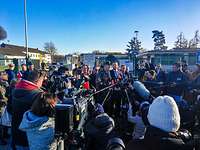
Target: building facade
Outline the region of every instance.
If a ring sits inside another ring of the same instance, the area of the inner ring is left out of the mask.
[[[193,68],[197,62],[197,55],[200,50],[200,49],[170,49],[172,50],[159,51],[157,50],[147,51],[139,54],[138,57],[140,61],[144,60],[148,60],[152,62],[150,63],[156,64],[160,64],[166,68],[167,70],[170,69],[173,64],[177,62],[186,62],[190,68]]]
[[[21,65],[22,63],[26,63],[26,48],[22,46],[13,45],[7,44],[2,43],[0,46],[0,65],[2,66],[6,66],[14,61],[12,60],[14,59],[18,59],[18,64]],[[28,55],[31,60],[37,68],[39,68],[41,63],[41,62],[50,63],[51,63],[51,58],[50,54],[47,53],[36,48],[28,48]]]

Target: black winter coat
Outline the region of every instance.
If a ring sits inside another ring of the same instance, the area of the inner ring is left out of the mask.
[[[187,85],[188,80],[184,73],[180,71],[174,72],[173,71],[171,72],[167,75],[168,79],[167,77],[167,81],[170,85],[170,83],[175,83],[177,84],[173,87],[168,88],[168,92],[170,95],[174,95],[181,96],[184,90],[186,85]]]
[[[147,128],[146,133],[144,139],[144,143],[147,149],[150,150],[193,150],[193,146],[189,144],[186,144],[183,140],[178,134],[179,133],[170,133],[166,132],[154,127],[150,126],[148,127]]]
[[[13,112],[12,119],[12,129],[13,143],[16,145],[23,146],[27,147],[28,146],[28,142],[27,138],[26,133],[18,129],[19,126],[22,120],[24,112],[25,112],[30,109],[34,101],[35,100],[40,97],[40,95],[41,91],[39,89],[31,90],[26,89],[22,88],[17,88],[13,91],[12,96],[13,96],[12,107]]]

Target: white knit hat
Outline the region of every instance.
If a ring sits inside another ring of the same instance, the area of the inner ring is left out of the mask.
[[[180,116],[177,104],[176,103],[172,97],[168,96],[160,96],[156,98],[150,106],[149,109],[147,118],[148,118],[150,125],[151,125],[165,131],[170,132],[174,132],[178,131],[178,130],[180,126]]]

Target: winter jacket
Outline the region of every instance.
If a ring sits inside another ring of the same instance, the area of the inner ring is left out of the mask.
[[[30,111],[28,111],[24,113],[22,121],[19,127],[19,129],[26,132],[28,140],[30,150],[56,150],[56,143],[54,139],[54,119],[46,116],[39,117],[35,115]]]
[[[23,146],[28,146],[28,142],[27,140],[26,133],[18,129],[23,117],[23,115],[26,111],[30,109],[35,99],[40,98],[40,96],[42,91],[38,89],[37,85],[25,80],[21,80],[16,86],[12,94],[12,109],[13,113],[12,120],[12,131],[13,141],[16,145]]]
[[[169,88],[168,87],[168,92],[170,95],[174,95],[181,96],[184,90],[185,86],[186,85],[188,80],[186,76],[185,76],[183,72],[179,71],[175,72],[173,71],[169,73],[168,76],[167,82],[170,84],[173,83],[177,84],[176,85]]]
[[[152,126],[148,126],[146,132],[144,139],[144,143],[147,149],[150,150],[192,150],[193,148],[193,146],[186,143],[183,140],[178,134],[179,133],[169,133],[162,130],[154,127]]]
[[[19,79],[23,78],[21,79],[27,79],[29,72],[27,71],[19,71],[17,75],[17,78]]]
[[[87,150],[105,150],[107,146],[108,142],[109,139],[113,138],[114,120],[110,117],[105,113],[104,113],[97,116],[91,120],[86,124],[85,131],[84,131],[86,136],[87,142]]]
[[[114,69],[110,70],[110,75],[113,82],[116,83],[119,78],[121,78],[121,74],[119,70],[115,70]]]
[[[16,76],[14,70],[7,69],[6,72],[8,75],[8,83],[12,82],[10,81],[16,78]]]
[[[159,70],[157,73],[156,80],[158,82],[166,82],[166,74],[163,70]]]

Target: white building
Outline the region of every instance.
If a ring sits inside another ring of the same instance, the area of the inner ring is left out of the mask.
[[[5,45],[4,43],[0,45],[0,65],[2,66],[6,66],[14,61],[12,60],[14,59],[18,59],[19,66],[20,64],[25,63],[26,57],[26,51],[25,47],[21,46],[6,44]],[[33,48],[29,48],[28,54],[31,60],[34,64],[36,67],[40,67],[40,65],[42,61],[46,63],[51,63],[51,55],[45,52],[38,49]]]
[[[83,62],[81,63],[86,64],[90,66],[90,68],[94,67],[97,62],[102,65],[102,62],[106,61],[106,57],[109,55],[113,55],[118,60],[119,64],[120,65],[125,64],[131,72],[133,69],[133,65],[132,61],[130,61],[128,56],[127,54],[117,53],[101,53],[97,54],[93,53],[83,53],[85,54],[81,54],[80,57],[80,62]]]

